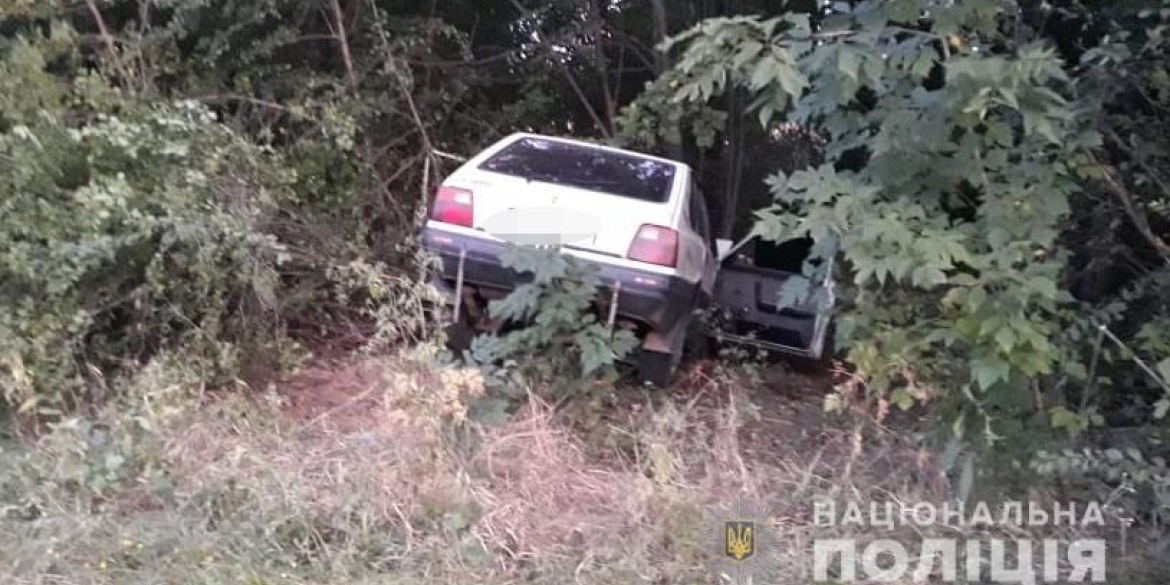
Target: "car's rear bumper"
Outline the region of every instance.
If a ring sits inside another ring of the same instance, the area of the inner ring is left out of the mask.
[[[614,286],[619,283],[617,318],[631,320],[654,329],[663,329],[672,325],[695,308],[697,285],[680,278],[596,261],[591,263],[598,267],[602,293],[597,300],[607,306],[612,298]],[[448,294],[453,294],[454,282],[458,275],[461,251],[463,254],[463,283],[485,293],[506,293],[519,284],[532,280],[531,274],[515,272],[503,266],[500,257],[508,247],[507,243],[447,231],[428,226],[421,232],[424,248],[438,255],[441,260],[441,266],[432,277],[437,287]]]

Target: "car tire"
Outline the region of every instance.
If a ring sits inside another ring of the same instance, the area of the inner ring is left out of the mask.
[[[681,360],[681,353],[672,353],[651,351],[642,349],[639,354],[637,362],[637,378],[640,383],[647,384],[660,388],[665,388],[669,385]]]
[[[470,349],[472,341],[476,335],[476,331],[472,323],[469,315],[464,310],[460,316],[459,321],[448,324],[444,329],[447,349],[459,355],[464,351]]]
[[[717,355],[717,345],[715,337],[705,330],[703,326],[696,321],[690,324],[683,350],[683,354],[686,359],[693,360],[702,360],[711,358]]]

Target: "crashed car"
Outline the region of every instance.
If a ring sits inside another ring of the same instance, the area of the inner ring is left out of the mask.
[[[438,186],[422,236],[423,247],[441,259],[432,281],[459,310],[452,312],[472,328],[484,323],[488,301],[505,296],[526,278],[502,266],[501,257],[510,244],[554,245],[568,255],[593,264],[598,269],[609,324],[634,331],[641,343],[635,359],[639,379],[657,385],[666,385],[680,362],[688,334],[696,329],[696,314],[720,297],[734,303],[741,321],[756,319],[762,326],[783,325],[767,318],[768,304],[744,304],[749,289],[765,296],[778,281],[762,272],[757,274],[737,265],[721,269],[720,247],[730,255],[745,248],[713,237],[705,199],[690,167],[681,162],[575,140],[519,132],[505,138],[466,161]],[[788,312],[777,309],[773,316],[792,320]],[[746,343],[752,336],[734,334],[741,338]]]

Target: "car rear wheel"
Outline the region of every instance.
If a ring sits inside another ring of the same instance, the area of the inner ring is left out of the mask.
[[[693,360],[702,360],[711,358],[717,355],[717,345],[716,340],[713,335],[704,328],[702,324],[697,322],[692,322],[688,330],[683,352],[684,359]]]
[[[448,324],[444,329],[446,340],[446,347],[457,354],[457,356],[461,356],[463,351],[470,349],[472,341],[476,335],[476,331],[472,323],[471,317],[467,313],[467,311],[462,311],[459,320]]]

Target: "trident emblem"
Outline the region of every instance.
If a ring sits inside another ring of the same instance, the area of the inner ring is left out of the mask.
[[[745,560],[754,554],[755,544],[755,529],[754,522],[746,521],[729,521],[725,523],[724,555],[739,561]]]

